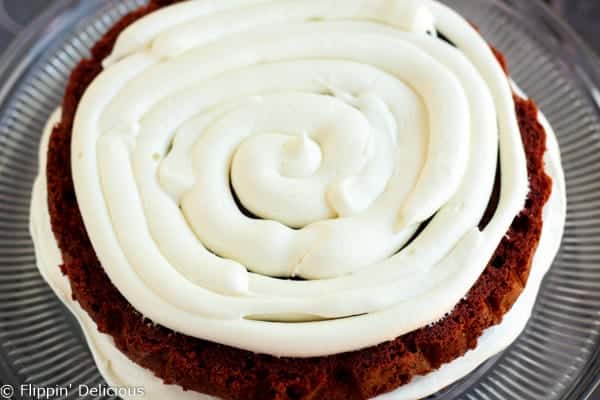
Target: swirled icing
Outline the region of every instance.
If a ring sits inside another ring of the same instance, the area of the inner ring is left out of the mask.
[[[152,320],[181,333],[257,352],[302,357],[331,354],[373,346],[428,324],[448,313],[473,285],[517,213],[521,210],[528,190],[526,164],[509,83],[490,48],[470,24],[448,8],[431,0],[279,0],[245,0],[217,1],[187,1],[154,12],[128,27],[120,36],[103,72],[90,84],[76,112],[72,143],[72,172],[79,207],[95,252],[114,285],[136,309]],[[502,175],[500,201],[491,222],[481,231],[478,227],[493,188],[498,150]],[[435,37],[435,31],[443,32],[458,48]],[[418,228],[431,218],[424,230],[410,242]],[[246,216],[236,201],[257,217]]]

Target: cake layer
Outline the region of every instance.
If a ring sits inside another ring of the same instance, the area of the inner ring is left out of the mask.
[[[166,381],[189,389],[230,399],[369,398],[391,390],[433,370],[473,349],[485,329],[500,322],[524,288],[542,228],[542,209],[551,192],[551,181],[544,171],[545,133],[532,102],[512,95],[501,56],[493,53],[470,25],[445,7],[430,1],[405,2],[413,8],[395,10],[410,18],[400,20],[404,34],[368,22],[306,21],[282,36],[299,46],[284,46],[265,31],[255,37],[228,31],[231,37],[205,49],[170,49],[169,31],[180,33],[182,18],[199,18],[198,9],[207,9],[218,23],[226,15],[238,18],[211,2],[198,1],[156,11],[164,2],[157,1],[125,17],[94,47],[91,58],[76,66],[67,88],[62,115],[48,142],[47,193],[51,225],[63,258],[62,270],[69,278],[73,297],[126,356]],[[251,187],[270,187],[250,165],[277,164],[286,178],[309,182],[336,155],[327,150],[328,144],[346,146],[340,154],[349,160],[350,175],[326,188],[328,211],[313,202],[297,220],[289,219],[290,199],[270,216],[254,201]],[[195,260],[218,260],[204,245],[215,242],[193,227],[232,218],[256,229],[256,240],[270,240],[244,254],[214,263],[185,264]],[[281,233],[285,243],[327,245],[327,232],[343,243],[337,252],[308,251],[299,264],[240,262],[263,259],[273,250],[289,262],[290,248],[276,241],[272,249],[264,245],[280,236],[259,234],[264,227]],[[345,223],[366,217],[365,231],[382,227],[392,235],[386,243],[399,252],[380,258],[351,245],[362,230],[340,229]],[[205,214],[226,191],[214,177],[220,170],[240,197],[222,198],[224,202],[240,202],[238,211]],[[443,126],[452,119],[439,95],[445,92],[458,115],[452,125],[460,149],[437,158],[450,136]],[[351,29],[352,44],[379,39],[410,57],[390,57],[385,45],[371,54],[370,46],[344,46],[340,26]],[[313,261],[344,256],[349,243],[352,255],[376,258],[366,267],[341,258],[339,266],[327,262],[320,276],[305,272],[324,265]],[[449,179],[449,192],[432,193],[433,203],[415,201],[439,185],[440,165],[459,174]],[[397,2],[356,2],[353,12],[390,21],[379,5]],[[388,179],[383,189],[352,190],[371,170]],[[396,150],[408,158],[415,149],[412,183],[407,187],[393,182],[406,165]],[[434,86],[417,77],[414,88],[403,80],[436,70],[445,78]],[[306,25],[332,40],[311,47]],[[428,35],[430,22],[462,50]],[[364,163],[353,167],[356,142],[364,144]],[[427,147],[405,138],[402,126],[428,141]],[[267,110],[277,110],[296,122],[287,128]],[[498,141],[500,153],[496,189],[491,201]],[[264,12],[262,2],[248,0],[243,15],[256,7]],[[190,22],[188,34],[203,43],[202,34]],[[400,192],[396,207],[379,207]],[[236,88],[243,92],[244,102],[230,99]],[[161,71],[174,79],[174,86],[160,81]],[[263,146],[270,150],[264,160],[256,156]],[[227,48],[249,48],[249,54],[231,52]],[[278,275],[309,278],[313,280],[278,279]],[[275,95],[259,85],[274,83]],[[257,77],[258,91],[246,78]],[[411,121],[405,112],[425,120]],[[353,138],[345,144],[343,129]],[[322,55],[326,60],[312,60],[310,55]],[[366,81],[348,79],[365,74]],[[368,193],[362,200],[351,194]],[[107,61],[117,37],[120,41]],[[422,223],[436,209],[431,222]],[[336,119],[353,121],[350,127]],[[259,220],[261,216],[281,221]]]

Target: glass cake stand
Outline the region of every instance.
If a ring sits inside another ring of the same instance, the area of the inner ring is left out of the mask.
[[[515,399],[587,399],[599,382],[600,366],[600,68],[574,33],[540,3],[520,0],[445,0],[476,24],[487,39],[507,55],[512,77],[539,105],[555,128],[561,148],[566,176],[569,206],[565,235],[561,250],[544,282],[532,317],[525,331],[509,349],[484,364],[467,377],[431,398],[482,400]],[[37,171],[37,148],[43,125],[51,112],[59,105],[68,75],[75,64],[88,53],[88,49],[119,16],[142,4],[144,0],[55,0],[45,13],[20,34],[0,63],[0,384],[18,387],[26,383],[48,388],[103,385],[78,325],[37,272],[32,244],[28,231],[28,215],[32,183]],[[77,390],[71,390],[67,396],[54,398],[77,398]],[[0,389],[0,397],[9,393]],[[22,399],[16,392],[14,399]]]

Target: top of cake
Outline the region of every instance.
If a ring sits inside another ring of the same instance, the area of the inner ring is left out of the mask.
[[[86,229],[97,255],[111,281],[138,311],[157,323],[186,334],[258,352],[291,356],[313,356],[360,349],[411,331],[436,320],[451,311],[477,279],[515,216],[523,207],[527,190],[527,171],[510,85],[492,50],[470,24],[450,9],[434,1],[272,1],[185,2],[153,12],[125,29],[99,76],[91,83],[80,102],[73,126],[72,167],[75,190]],[[478,228],[494,186],[498,145],[501,153],[501,193],[496,211],[483,231]],[[438,38],[437,31],[449,38],[458,49]],[[410,242],[420,226],[431,218],[420,234]],[[303,321],[296,324],[277,324],[272,321]],[[237,206],[237,201],[255,217],[248,216]]]
[[[269,0],[187,1],[155,0],[120,20],[95,46],[91,58],[76,66],[67,88],[61,120],[49,138],[47,163],[48,211],[74,297],[128,357],[170,383],[227,398],[366,398],[393,389],[464,354],[488,326],[498,324],[524,288],[542,228],[542,210],[553,185],[544,171],[546,136],[534,103],[514,95],[502,56],[490,47],[472,25],[446,6],[432,0]]]

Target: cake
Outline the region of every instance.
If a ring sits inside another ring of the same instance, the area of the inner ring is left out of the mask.
[[[300,399],[416,399],[430,394],[459,379],[513,341],[525,325],[542,278],[559,246],[565,214],[564,183],[554,132],[534,104],[510,80],[504,57],[486,43],[477,30],[451,9],[433,0],[279,0],[174,1],[155,0],[117,21],[72,72],[61,109],[49,121],[40,150],[40,174],[34,186],[30,224],[41,274],[79,319],[102,374],[115,387],[143,387],[145,398]],[[118,392],[123,398],[139,398],[139,393]]]

